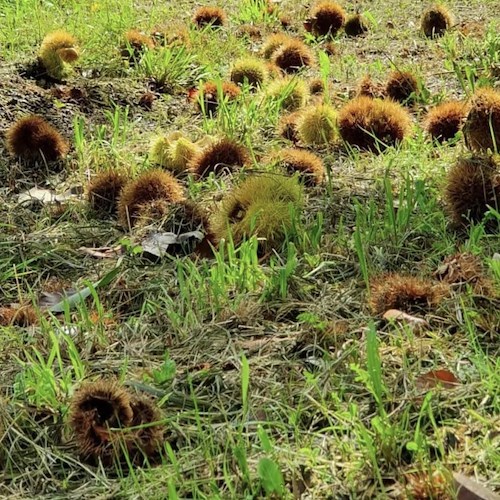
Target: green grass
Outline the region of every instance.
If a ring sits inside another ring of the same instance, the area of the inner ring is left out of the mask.
[[[280,28],[279,15],[263,13],[261,1],[226,2],[230,25],[221,29],[195,29],[190,25],[194,2],[73,1],[55,2],[21,1],[1,3],[0,40],[3,82],[0,86],[0,128],[5,131],[14,119],[34,110],[45,115],[72,142],[61,173],[29,172],[0,145],[0,306],[34,304],[40,319],[35,327],[0,326],[0,497],[47,498],[345,498],[413,498],[406,488],[412,476],[439,473],[447,483],[447,498],[455,498],[450,479],[453,472],[468,474],[495,491],[500,491],[500,458],[498,440],[500,372],[498,353],[500,264],[498,259],[500,215],[493,210],[486,216],[496,231],[488,231],[485,221],[460,232],[452,229],[442,196],[447,171],[466,150],[462,137],[453,146],[430,143],[419,125],[428,107],[449,99],[468,97],[476,86],[498,83],[499,25],[494,1],[446,2],[457,15],[457,28],[438,41],[420,38],[415,3],[405,0],[395,9],[389,0],[372,1],[364,15],[374,22],[371,32],[362,39],[337,38],[338,55],[327,57],[320,42],[305,37],[318,56],[318,66],[301,73],[300,78],[320,78],[329,85],[325,100],[337,108],[347,101],[360,78],[368,73],[381,82],[393,68],[407,68],[418,74],[423,91],[411,113],[415,123],[411,138],[377,156],[337,145],[314,151],[323,159],[328,176],[324,185],[307,189],[304,210],[295,212],[283,245],[264,254],[255,236],[237,246],[226,240],[211,259],[180,255],[154,262],[142,256],[139,234],[123,232],[114,220],[95,220],[82,194],[91,174],[114,166],[135,175],[149,168],[148,149],[153,136],[181,129],[192,140],[225,134],[238,140],[251,151],[251,169],[264,173],[272,169],[267,158],[290,143],[276,136],[281,104],[247,87],[234,102],[223,101],[215,117],[197,112],[187,96],[188,90],[207,80],[226,81],[233,60],[258,51],[262,41],[239,34],[240,24],[253,23],[264,37]],[[83,380],[114,376],[130,390],[151,396],[159,407],[166,435],[159,463],[137,467],[128,460],[111,468],[82,463],[67,419],[73,393]],[[374,317],[367,303],[374,278],[392,271],[432,278],[445,257],[464,251],[479,256],[494,292],[486,296],[469,286],[455,287],[435,309],[417,314],[431,325],[424,331]],[[52,95],[49,83],[24,77],[45,34],[62,26],[78,38],[82,52],[74,75],[62,88],[82,90],[81,100]],[[119,57],[125,30],[135,28],[148,32],[164,25],[172,32],[187,26],[187,45],[152,48],[133,66]],[[198,181],[191,176],[181,179],[190,198],[214,213],[222,196],[246,176],[245,172]],[[17,194],[36,186],[75,195],[61,206],[17,203]],[[456,388],[422,388],[421,377],[432,370],[449,370],[461,381]],[[304,37],[302,22],[308,12],[294,1],[275,4],[293,20],[290,32]],[[48,312],[39,309],[41,295],[71,289],[73,294]],[[81,247],[117,247],[124,249],[119,259],[97,259],[82,252]],[[464,37],[458,27],[478,18],[485,31]],[[138,102],[149,89],[157,95],[150,112]],[[354,2],[345,2],[345,9],[354,13]]]

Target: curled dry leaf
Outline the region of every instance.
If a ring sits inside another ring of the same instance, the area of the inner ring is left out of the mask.
[[[457,388],[460,384],[460,381],[456,378],[454,374],[447,370],[438,369],[440,370],[433,370],[429,372],[418,377],[416,381],[416,386],[420,389],[431,389],[440,385],[447,389]]]
[[[421,318],[416,317],[399,310],[395,309],[390,309],[383,314],[383,319],[387,321],[397,321],[408,325],[415,331],[419,331],[429,327],[428,322]]]

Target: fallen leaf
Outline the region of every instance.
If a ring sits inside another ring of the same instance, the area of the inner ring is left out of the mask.
[[[474,480],[460,473],[454,473],[453,475],[456,487],[457,487],[457,500],[500,500],[500,496]]]
[[[19,204],[24,204],[31,203],[35,201],[41,202],[42,204],[59,203],[66,201],[69,199],[75,197],[71,193],[57,194],[53,191],[46,189],[40,189],[35,187],[27,191],[20,193],[17,200]]]
[[[412,329],[416,330],[420,330],[425,328],[429,328],[430,326],[427,321],[421,318],[416,317],[408,314],[402,311],[394,309],[390,309],[383,315],[383,319],[387,321],[398,321],[405,324],[409,325]]]
[[[170,232],[154,233],[150,235],[140,242],[143,252],[147,253],[159,258],[164,256],[169,253],[168,250],[170,246],[180,245],[181,247],[193,242],[193,240],[199,241],[203,240],[203,234],[199,231],[192,231],[184,233],[178,235]]]
[[[441,385],[447,389],[451,389],[456,387],[460,385],[460,381],[456,378],[454,374],[447,370],[440,369],[431,371],[418,377],[416,381],[416,386],[421,389],[431,389],[437,386]]]

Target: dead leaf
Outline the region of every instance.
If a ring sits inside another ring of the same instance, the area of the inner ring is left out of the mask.
[[[68,200],[75,196],[70,193],[56,194],[55,192],[47,189],[40,189],[35,187],[27,191],[20,193],[17,200],[19,204],[24,204],[33,203],[35,200],[43,204],[60,203]]]
[[[140,242],[143,252],[154,256],[160,258],[169,253],[168,251],[169,247],[179,245],[182,247],[196,240],[197,242],[203,240],[204,235],[199,231],[192,231],[184,233],[178,235],[174,233],[168,232],[153,233]]]
[[[123,254],[123,247],[120,245],[113,247],[100,247],[96,248],[84,247],[79,247],[78,251],[96,258],[107,259],[111,259],[119,257]]]
[[[398,321],[405,324],[409,325],[413,330],[421,330],[425,328],[429,328],[430,326],[427,321],[421,318],[416,317],[408,314],[402,311],[395,309],[391,309],[385,312],[382,318],[388,321]]]
[[[457,487],[457,500],[500,500],[500,496],[474,480],[460,473],[454,473],[453,475],[456,487]]]
[[[441,385],[445,388],[450,389],[458,387],[460,385],[460,381],[456,378],[454,374],[447,370],[440,369],[431,371],[418,377],[416,381],[416,386],[420,389],[431,389],[440,385]]]

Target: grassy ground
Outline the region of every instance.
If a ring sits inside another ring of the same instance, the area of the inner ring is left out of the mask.
[[[59,173],[25,171],[0,142],[0,305],[34,303],[40,317],[35,327],[0,326],[0,497],[17,498],[454,498],[450,477],[454,471],[469,475],[493,490],[500,491],[498,320],[500,275],[498,219],[488,216],[497,230],[489,233],[481,223],[457,233],[451,226],[441,195],[447,171],[466,150],[462,139],[451,145],[433,145],[418,125],[428,108],[446,99],[469,96],[475,85],[498,84],[500,44],[497,1],[446,2],[456,15],[456,27],[441,40],[426,40],[418,34],[419,16],[427,2],[401,1],[344,2],[350,12],[360,9],[373,24],[368,35],[353,40],[340,35],[335,41],[336,54],[328,57],[313,40],[308,40],[322,64],[303,73],[304,78],[321,77],[329,83],[328,99],[337,107],[348,100],[361,76],[369,73],[382,82],[390,69],[411,69],[420,77],[424,90],[411,111],[415,124],[412,138],[380,155],[347,151],[342,145],[316,150],[325,162],[329,177],[322,186],[306,190],[306,205],[283,247],[260,260],[255,240],[221,249],[213,259],[177,255],[153,264],[141,255],[136,234],[124,232],[115,222],[95,219],[81,194],[93,174],[113,166],[136,173],[149,168],[148,147],[155,132],[181,130],[194,139],[222,133],[238,139],[252,151],[254,169],[263,169],[268,154],[289,145],[275,133],[280,111],[246,91],[242,100],[225,106],[214,119],[201,116],[188,101],[186,92],[202,78],[226,78],[233,58],[259,51],[265,35],[282,29],[277,15],[268,15],[251,0],[225,2],[230,22],[220,30],[196,30],[190,24],[194,3],[116,0],[51,2],[28,0],[0,3],[0,130],[4,133],[14,120],[32,111],[44,115],[71,141],[72,148]],[[81,462],[67,422],[68,406],[82,380],[115,376],[127,387],[155,398],[168,433],[159,466],[92,467]],[[447,256],[466,251],[480,258],[491,290],[483,294],[469,286],[452,287],[438,306],[418,315],[429,323],[423,330],[377,318],[369,308],[369,284],[388,271],[433,278]],[[64,86],[46,81],[32,69],[44,34],[61,27],[76,35],[83,50],[74,75]],[[134,27],[148,32],[165,25],[173,32],[187,27],[188,42],[175,63],[168,59],[172,52],[155,49],[146,61],[131,68],[121,60],[119,49],[125,31]],[[243,174],[221,179],[184,180],[192,198],[214,213],[221,197]],[[43,294],[87,287],[112,271],[110,282],[92,290],[89,298],[52,315],[39,308]],[[18,194],[36,186],[74,195],[60,204],[18,204]],[[290,33],[303,37],[307,9],[290,0],[276,4],[291,19]],[[82,252],[81,248],[119,246],[125,249],[119,258],[99,259]],[[443,386],[421,377],[433,370],[450,371],[460,382]],[[157,94],[151,111],[140,106],[141,96],[151,89]],[[260,35],[251,39],[237,28],[249,22],[258,27]],[[418,496],[417,481],[425,494]]]

